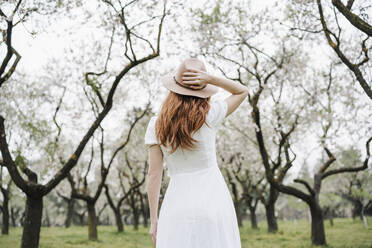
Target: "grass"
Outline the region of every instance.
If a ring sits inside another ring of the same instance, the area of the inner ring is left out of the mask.
[[[40,242],[40,248],[68,248],[72,247],[77,248],[118,248],[155,248],[148,234],[148,229],[141,226],[138,231],[134,231],[132,226],[125,226],[125,233],[117,233],[115,227],[111,226],[98,226],[98,241],[87,241],[87,227],[73,227],[66,229],[62,227],[42,227]],[[267,234],[265,222],[259,223],[260,230],[253,230],[249,227],[249,223],[246,221],[240,231],[242,243],[242,248],[304,248],[311,247],[310,234],[310,226],[307,220],[302,220],[297,222],[283,221],[279,221],[279,231],[275,234]],[[360,220],[342,219],[335,219],[333,227],[329,226],[329,221],[325,223],[328,247],[333,248],[372,248],[372,217],[369,220],[370,225],[369,230],[365,228]],[[10,228],[10,235],[4,235],[0,236],[0,247],[9,248],[20,247],[22,228]]]

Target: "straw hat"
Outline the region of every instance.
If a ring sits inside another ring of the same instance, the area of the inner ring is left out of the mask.
[[[208,84],[201,89],[193,89],[183,83],[182,74],[189,69],[195,69],[203,71],[206,71],[206,67],[202,61],[196,58],[190,58],[185,60],[179,65],[177,69],[170,73],[164,76],[161,80],[164,86],[169,90],[182,95],[187,95],[205,98],[209,97],[214,94],[218,92],[219,88],[213,85]]]

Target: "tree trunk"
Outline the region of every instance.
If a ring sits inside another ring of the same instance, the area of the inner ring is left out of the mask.
[[[330,224],[333,228],[334,225],[333,216],[331,215],[329,218]]]
[[[114,212],[115,214],[115,219],[117,227],[119,233],[124,231],[123,223],[121,218],[120,211],[116,211]]]
[[[68,228],[71,226],[74,210],[74,207],[75,199],[70,199],[68,202],[67,213],[65,223],[65,227]]]
[[[267,202],[263,202],[265,206],[267,223],[268,227],[268,232],[271,233],[275,233],[278,231],[278,227],[277,220],[275,214],[275,205],[279,195],[279,191],[272,185],[270,184],[269,194],[269,198],[265,201]]]
[[[97,230],[97,218],[95,208],[95,202],[93,202],[87,201],[88,219],[88,236],[89,240],[96,240],[98,239]]]
[[[330,226],[332,226],[333,228],[334,224],[334,220],[333,222],[334,218],[335,211],[331,208],[329,212],[329,215],[328,218],[329,216]]]
[[[148,221],[149,218],[148,213],[145,208],[144,210],[143,208],[142,212],[143,218],[143,225],[146,229],[147,228],[149,224]]]
[[[133,208],[133,220],[134,230],[138,230],[139,218],[139,214],[137,208]]]
[[[249,207],[250,212],[251,228],[254,229],[258,229],[257,219],[256,212],[256,208],[252,207]]]
[[[140,193],[140,200],[141,208],[141,212],[143,219],[143,225],[146,229],[148,226],[148,217],[147,212],[146,210],[147,206],[144,201],[145,201],[143,196],[141,192]]]
[[[363,205],[359,200],[355,200],[354,202],[353,200],[353,204],[352,217],[354,220],[357,216],[358,217],[362,220],[362,216],[361,212]]]
[[[12,225],[14,227],[16,227],[16,218],[14,210],[14,207],[11,207],[11,212],[10,210],[11,215]]]
[[[319,204],[317,202],[310,204],[311,222],[311,232],[312,244],[315,245],[326,245],[326,239],[324,225],[323,213],[321,208]]]
[[[21,248],[37,248],[39,245],[39,241],[41,222],[42,218],[43,202],[43,197],[32,197],[27,194],[25,217],[23,224],[24,228],[23,227],[22,241]]]
[[[234,203],[236,212],[237,220],[239,228],[240,227],[242,227],[242,214],[243,216],[241,209],[241,207],[239,201],[238,201]]]
[[[362,219],[363,222],[366,229],[368,229],[368,222],[366,217],[365,216],[365,206],[363,205],[361,213]]]
[[[268,228],[268,232],[273,233],[277,232],[278,230],[277,220],[275,216],[275,205],[274,203],[270,203],[265,206],[266,212],[266,216]]]
[[[45,221],[45,226],[50,227],[51,224],[50,223],[49,213],[47,209],[49,208],[46,208],[45,213],[45,217],[46,215],[45,219],[44,223]]]
[[[129,203],[131,207],[133,218],[133,224],[134,230],[138,230],[139,218],[139,213],[138,209],[136,205],[136,196],[137,192],[135,191],[134,191],[130,194]]]
[[[9,205],[8,207],[9,199],[9,192],[7,191],[5,192],[3,192],[3,197],[2,214],[2,234],[4,235],[8,235],[9,233]]]

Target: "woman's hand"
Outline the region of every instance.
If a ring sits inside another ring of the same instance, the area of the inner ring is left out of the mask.
[[[149,233],[152,238],[153,243],[156,245],[156,241],[157,227],[157,223],[158,223],[157,221],[153,221],[152,223],[151,221],[151,225]]]
[[[183,82],[182,83],[189,87],[193,89],[201,89],[205,87],[211,80],[212,76],[210,75],[206,72],[200,70],[194,69],[189,69],[183,73],[182,78]]]

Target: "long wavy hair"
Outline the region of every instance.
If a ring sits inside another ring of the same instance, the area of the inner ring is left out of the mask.
[[[190,150],[195,147],[197,141],[191,135],[200,129],[205,122],[206,118],[206,115],[210,108],[209,102],[210,98],[202,98],[193,96],[181,95],[170,91],[163,103],[155,125],[156,134],[157,138],[163,146],[171,147],[170,153],[172,153],[179,147]]]

